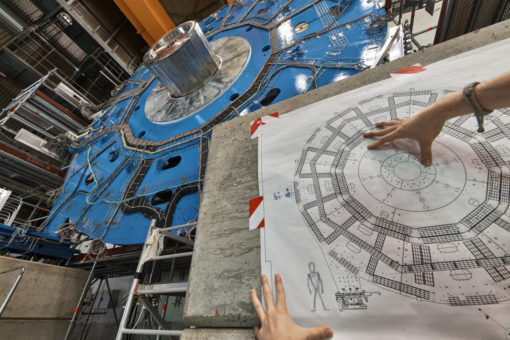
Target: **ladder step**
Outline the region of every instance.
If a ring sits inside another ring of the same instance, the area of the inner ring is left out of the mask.
[[[146,329],[122,329],[121,332],[123,334],[136,334],[155,335],[159,335],[176,336],[180,336],[182,333],[182,331],[172,330],[166,330]]]
[[[192,250],[191,252],[178,253],[174,254],[163,255],[151,257],[147,259],[146,258],[146,262],[151,261],[161,260],[165,260],[177,258],[188,257],[193,255],[193,254]]]
[[[135,290],[134,294],[163,294],[182,293],[186,292],[187,288],[188,282],[180,282],[176,283],[171,283],[155,284],[143,285],[139,284]]]

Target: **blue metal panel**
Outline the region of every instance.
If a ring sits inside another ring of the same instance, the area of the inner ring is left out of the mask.
[[[227,37],[241,37],[247,40],[252,48],[250,58],[240,77],[220,96],[198,111],[180,120],[166,123],[153,123],[145,116],[145,106],[149,96],[158,83],[144,65],[139,68],[117,97],[143,86],[144,82],[151,81],[142,92],[118,102],[105,109],[107,113],[94,121],[89,129],[92,135],[71,149],[75,154],[67,175],[62,193],[57,200],[45,226],[45,233],[52,236],[64,222],[72,222],[83,233],[91,238],[117,244],[143,243],[151,218],[158,218],[160,226],[180,225],[198,219],[199,193],[203,178],[211,127],[216,124],[259,109],[263,105],[269,105],[355,74],[366,68],[366,62],[383,44],[386,38],[386,17],[383,9],[376,8],[375,1],[364,0],[342,1],[319,0],[315,1],[291,0],[287,1],[261,1],[249,2],[237,1],[233,7],[225,7],[203,21],[200,25],[210,42]],[[165,196],[167,200],[157,201],[157,195]],[[162,169],[171,162],[178,163],[167,169]]]
[[[0,249],[7,249],[10,251],[29,256],[37,255],[47,258],[55,258],[53,259],[67,258],[75,254],[79,253],[79,251],[69,248],[71,244],[69,243],[60,243],[59,238],[54,235],[49,235],[12,227],[0,224]]]

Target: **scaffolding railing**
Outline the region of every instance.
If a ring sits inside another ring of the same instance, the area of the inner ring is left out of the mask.
[[[26,67],[42,77],[53,69],[57,69],[59,75],[82,93],[88,100],[97,105],[107,99],[109,91],[105,91],[105,84],[109,84],[107,88],[116,86],[129,77],[129,73],[123,70],[112,57],[101,51],[88,55],[68,37],[53,19],[36,26],[29,27],[14,37],[1,48],[23,63]],[[88,71],[92,69],[96,70],[93,77]],[[88,77],[82,77],[85,73]]]
[[[21,280],[23,276],[25,269],[24,265],[23,267],[18,267],[14,268],[1,272],[0,271],[0,275],[19,270],[21,271],[13,284],[4,300],[0,306],[0,317],[1,317],[8,304]]]
[[[135,275],[129,291],[128,296],[116,338],[118,340],[122,340],[124,335],[135,334],[143,335],[172,336],[180,336],[183,331],[176,329],[172,329],[172,325],[165,320],[166,307],[163,311],[161,315],[153,302],[147,296],[167,296],[168,302],[168,296],[178,294],[186,294],[188,282],[151,283],[143,285],[141,280],[143,276],[144,266],[147,262],[158,261],[172,261],[172,269],[175,259],[192,256],[193,251],[161,255],[162,248],[157,246],[163,244],[164,249],[164,238],[169,237],[188,245],[190,244],[176,237],[171,231],[182,230],[188,228],[196,228],[196,221],[183,225],[161,228],[156,227],[156,220],[152,220],[147,235],[137,267]],[[146,311],[151,318],[155,321],[153,329],[145,329],[137,328],[137,322],[131,324],[133,309],[136,300],[140,301],[142,308],[140,312],[140,316]]]

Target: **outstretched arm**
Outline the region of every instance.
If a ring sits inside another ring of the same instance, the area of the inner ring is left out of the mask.
[[[303,328],[295,324],[293,320],[289,316],[286,305],[285,294],[282,281],[280,275],[276,273],[275,277],[276,287],[276,306],[274,305],[272,293],[266,276],[261,274],[261,281],[263,290],[263,294],[266,305],[267,311],[265,311],[254,289],[251,290],[251,299],[260,320],[261,327],[255,327],[255,334],[258,340],[321,340],[331,338],[333,334],[332,330],[327,327]]]
[[[419,143],[421,152],[421,162],[426,166],[432,165],[432,154],[431,147],[433,141],[441,131],[445,122],[449,119],[473,112],[471,107],[464,97],[462,91],[458,91],[446,95],[436,102],[412,117],[407,119],[398,119],[390,121],[376,122],[376,127],[383,129],[367,132],[363,135],[368,138],[379,137],[376,142],[368,146],[369,150],[375,148],[385,143],[401,138],[408,138],[416,140]],[[510,106],[510,71],[503,74],[492,79],[479,84],[475,88],[475,94],[482,107],[489,110]]]

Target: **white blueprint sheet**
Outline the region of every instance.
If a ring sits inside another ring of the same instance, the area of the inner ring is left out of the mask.
[[[510,339],[510,109],[496,110],[486,121],[484,134],[476,133],[476,120],[470,116],[450,120],[433,146],[434,166],[424,168],[416,158],[417,147],[413,142],[403,141],[372,151],[365,149],[372,140],[365,140],[360,133],[373,128],[376,121],[408,116],[416,113],[449,91],[462,89],[464,85],[475,80],[482,81],[509,70],[510,41],[506,40],[426,66],[427,71],[407,77],[385,80],[296,110],[264,126],[259,141],[259,189],[264,198],[265,228],[261,229],[262,271],[274,282],[274,273],[281,273],[285,285],[289,311],[298,324],[306,327],[325,325],[332,327],[336,339]]]

